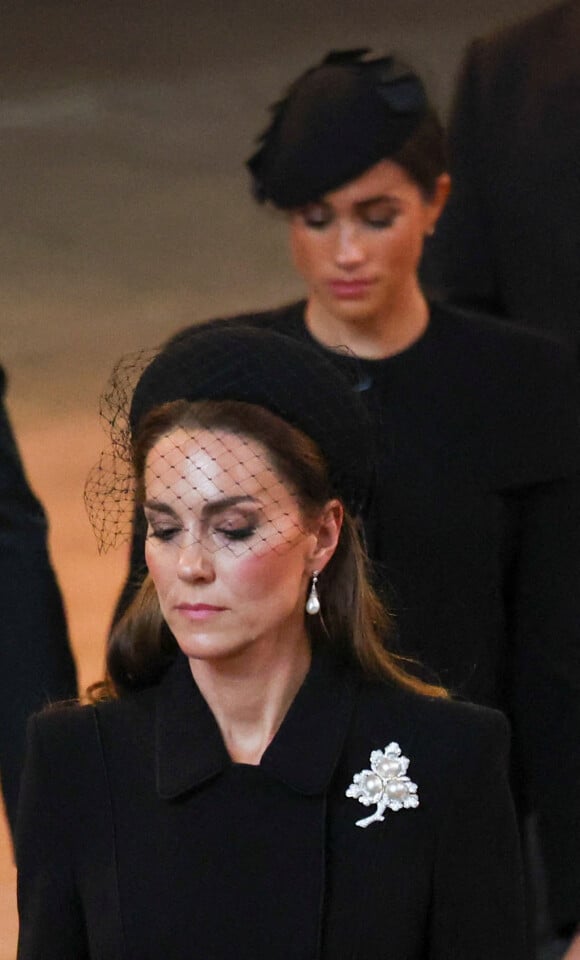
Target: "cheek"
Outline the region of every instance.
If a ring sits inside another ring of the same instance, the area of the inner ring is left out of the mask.
[[[153,550],[149,546],[146,540],[144,551],[145,562],[150,575],[155,579],[155,558]]]
[[[298,227],[291,229],[290,238],[290,248],[294,264],[297,270],[307,281],[316,276],[322,256],[322,238],[305,235],[303,231]]]
[[[265,597],[269,597],[273,600],[278,589],[286,590],[286,584],[290,594],[292,582],[298,587],[302,579],[302,572],[296,558],[292,558],[291,554],[282,555],[274,549],[259,553],[253,552],[228,564],[228,571],[224,570],[224,574],[230,582],[232,593],[246,600],[259,600]]]
[[[163,590],[168,581],[175,578],[174,566],[166,551],[161,552],[153,545],[149,545],[146,541],[145,548],[145,560],[147,568],[158,592]]]
[[[392,268],[415,265],[422,250],[422,238],[418,238],[417,232],[406,225],[396,232],[384,238],[380,248],[375,253],[379,257],[386,267]]]

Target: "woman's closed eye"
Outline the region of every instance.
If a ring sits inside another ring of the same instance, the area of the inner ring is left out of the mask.
[[[159,509],[155,506],[149,506],[147,503],[144,507],[144,513],[147,524],[146,538],[164,542],[173,541],[179,534],[183,527],[181,520],[173,510],[165,509]]]
[[[364,225],[378,230],[391,228],[398,218],[401,211],[390,203],[380,202],[375,202],[368,205],[362,205],[359,211],[359,216],[361,221]]]
[[[397,219],[398,215],[397,213],[393,213],[387,216],[371,215],[366,215],[363,219],[364,224],[367,226],[377,230],[387,229],[393,226]]]
[[[300,216],[305,226],[311,229],[318,230],[322,230],[332,222],[333,218],[332,211],[327,207],[323,205],[313,205],[300,210]]]
[[[181,528],[174,524],[154,524],[150,522],[148,525],[147,534],[147,539],[152,538],[163,542],[167,542],[173,540],[179,532]]]
[[[222,535],[227,539],[233,541],[240,541],[248,539],[256,533],[256,526],[246,526],[244,527],[226,528],[216,527],[216,533]]]
[[[359,208],[351,214],[354,223],[358,221],[362,226],[377,230],[389,229],[395,224],[401,212],[398,208],[383,203],[377,204],[374,200],[372,204],[361,204]],[[336,214],[329,208],[323,205],[308,207],[301,211],[300,215],[305,226],[310,229],[322,231],[333,224],[336,219]]]
[[[249,539],[256,533],[258,522],[258,518],[254,515],[249,516],[245,514],[236,513],[232,515],[220,516],[213,519],[212,524],[213,529],[217,535],[228,541],[243,541]]]

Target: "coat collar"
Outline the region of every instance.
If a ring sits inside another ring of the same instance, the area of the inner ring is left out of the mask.
[[[356,694],[357,682],[353,674],[340,666],[327,654],[319,652],[314,655],[310,670],[274,739],[265,752],[260,767],[297,792],[308,795],[322,794],[327,788],[339,758],[348,729]],[[226,749],[217,723],[194,681],[186,658],[180,653],[163,678],[157,690],[156,701],[156,730],[155,743],[157,790],[163,799],[173,798],[201,785],[224,771],[232,762]]]

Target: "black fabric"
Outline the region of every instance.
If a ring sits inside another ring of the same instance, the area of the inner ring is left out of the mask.
[[[567,0],[489,38],[475,41],[468,49],[460,73],[450,127],[450,155],[453,186],[450,201],[426,250],[424,273],[426,283],[456,303],[473,306],[556,335],[579,353],[580,337],[580,2]]]
[[[77,692],[75,668],[69,644],[62,600],[47,550],[47,523],[42,507],[32,492],[26,478],[3,400],[5,381],[4,373],[0,367],[0,671],[1,683],[0,706],[0,769],[3,795],[10,827],[14,831],[19,784],[24,758],[26,722],[29,716],[50,702],[75,697]]]
[[[419,697],[387,685],[364,681],[319,653],[286,718],[258,767],[231,763],[213,717],[193,681],[186,659],[180,654],[158,686],[118,702],[46,713],[32,722],[18,846],[21,929],[18,960],[118,960],[122,958],[199,960],[358,960],[448,960],[453,957],[475,960],[524,960],[517,832],[506,777],[507,726],[499,714],[477,707]],[[419,808],[386,813],[385,821],[361,830],[355,821],[370,811],[345,794],[354,773],[368,767],[370,752],[394,740],[411,761],[409,774],[419,786]]]
[[[396,153],[414,131],[427,109],[427,99],[421,80],[410,68],[389,56],[370,60],[362,59],[368,50],[331,52],[321,63],[302,74],[292,85],[286,97],[272,107],[273,120],[260,139],[260,148],[246,163],[253,178],[254,192],[258,200],[268,200],[283,210],[298,207],[315,200],[358,176],[379,161]]]
[[[576,921],[580,913],[580,697],[580,462],[576,368],[564,349],[555,342],[505,323],[434,305],[426,334],[406,352],[381,361],[357,361],[357,374],[368,388],[360,393],[371,415],[378,454],[377,497],[364,511],[367,539],[379,587],[396,615],[399,650],[419,659],[458,695],[504,709],[514,725],[513,784],[522,821],[530,809],[537,811],[552,916],[557,926]],[[315,343],[304,324],[304,302],[244,317],[244,322],[279,330],[310,343],[343,368],[352,361]],[[143,561],[143,529],[138,526],[132,548],[132,576],[138,581]],[[126,585],[119,610],[130,600],[131,587]],[[226,327],[239,319],[217,321]]]

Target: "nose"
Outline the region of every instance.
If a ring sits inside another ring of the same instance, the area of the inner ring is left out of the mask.
[[[337,231],[335,251],[335,261],[338,266],[344,269],[352,269],[359,266],[365,259],[364,243],[359,231],[355,225],[351,223],[339,223],[337,227]]]
[[[179,556],[177,573],[180,579],[190,581],[203,581],[210,582],[214,577],[214,568],[212,555],[202,541],[195,539],[191,539],[185,544],[181,546]]]

